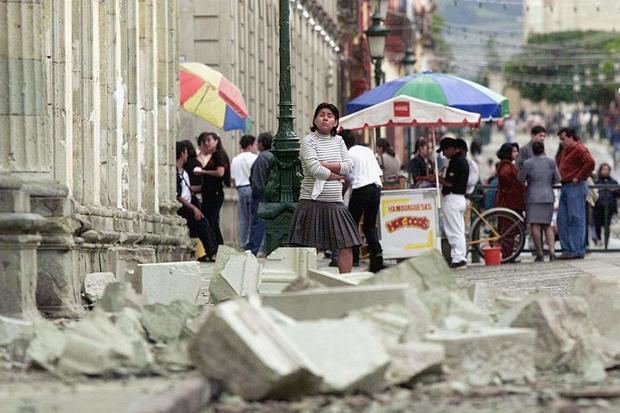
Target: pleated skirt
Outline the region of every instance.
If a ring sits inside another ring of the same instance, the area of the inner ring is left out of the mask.
[[[342,203],[336,202],[323,202],[311,200],[300,200],[293,214],[289,232],[288,242],[290,246],[314,247],[320,250],[336,250],[361,245],[358,228],[346,206]]]

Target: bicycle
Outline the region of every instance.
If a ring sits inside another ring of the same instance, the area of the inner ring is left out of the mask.
[[[506,208],[492,208],[480,213],[471,203],[467,208],[477,216],[471,227],[468,236],[468,244],[470,248],[473,247],[480,256],[484,255],[484,248],[492,246],[497,246],[502,247],[502,252],[511,251],[507,256],[502,255],[502,263],[513,261],[518,257],[523,250],[525,244],[526,232],[525,221],[518,213]]]

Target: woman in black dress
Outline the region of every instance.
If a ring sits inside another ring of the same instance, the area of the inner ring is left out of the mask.
[[[207,153],[206,161],[201,168],[197,167],[193,172],[197,175],[202,176],[203,180],[201,193],[202,199],[203,212],[215,234],[218,244],[224,243],[219,223],[219,218],[220,212],[224,199],[224,192],[223,185],[230,186],[230,164],[228,156],[224,150],[219,135],[213,132],[204,132],[198,136],[197,141],[198,145],[202,153]]]
[[[593,209],[593,213],[595,232],[595,239],[598,241],[602,239],[601,236],[604,235],[604,245],[607,249],[610,235],[610,227],[613,216],[618,212],[617,202],[617,198],[620,194],[620,190],[615,186],[619,183],[610,176],[611,170],[611,166],[606,163],[602,163],[599,168],[597,178],[594,184],[601,185],[610,185],[611,189],[603,188],[599,188],[597,200]]]

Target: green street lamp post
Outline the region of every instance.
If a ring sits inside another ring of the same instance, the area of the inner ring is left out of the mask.
[[[405,52],[405,54],[401,63],[403,67],[406,76],[413,74],[414,68],[416,61],[415,55],[411,47],[408,47]],[[412,154],[412,149],[413,141],[415,138],[415,128],[410,126],[406,128],[407,138],[407,143],[408,159],[410,159]]]
[[[280,61],[278,130],[274,138],[272,154],[271,175],[265,191],[266,202],[259,205],[258,215],[267,221],[267,254],[287,243],[290,222],[299,196],[302,176],[299,155],[299,140],[294,131],[294,124],[293,105],[291,95],[291,79],[289,17],[289,0],[279,0],[279,49]]]
[[[368,41],[370,55],[373,61],[374,67],[375,86],[379,86],[384,81],[384,73],[381,68],[382,63],[384,56],[385,45],[386,37],[389,31],[385,27],[383,23],[383,19],[380,13],[380,0],[372,17],[372,25],[365,31]],[[376,137],[378,140],[381,136],[380,128],[376,128]]]

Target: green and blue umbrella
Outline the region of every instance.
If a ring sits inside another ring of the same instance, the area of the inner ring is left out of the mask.
[[[479,114],[483,120],[494,120],[503,118],[509,115],[509,102],[507,98],[495,92],[488,88],[471,81],[451,75],[429,72],[423,72],[393,80],[374,88],[354,99],[347,104],[347,109],[350,114],[385,101],[391,98],[403,95]]]

